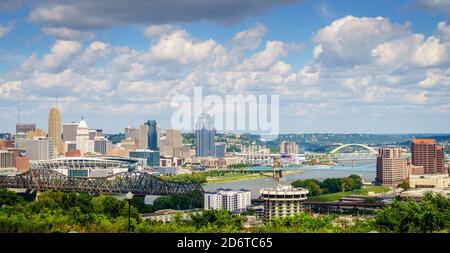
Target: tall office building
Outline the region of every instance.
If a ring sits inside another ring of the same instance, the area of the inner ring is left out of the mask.
[[[402,157],[403,150],[397,148],[379,148],[379,154],[377,158],[376,171],[376,183],[381,185],[390,186],[396,187],[407,179],[408,175],[408,167],[407,160]]]
[[[412,154],[412,164],[416,166],[423,166],[425,174],[436,174],[449,173],[445,169],[444,152],[444,148],[436,145],[436,141],[433,139],[413,139],[412,142],[411,152]]]
[[[48,137],[52,138],[54,139],[54,143],[57,153],[57,154],[61,154],[64,152],[63,147],[61,136],[61,116],[60,112],[58,108],[54,107],[49,110],[48,125]]]
[[[15,134],[14,138],[15,144],[15,148],[18,149],[25,149],[27,138],[27,134],[23,132],[19,132]]]
[[[144,124],[140,126],[139,137],[139,149],[147,149],[148,147],[148,138],[149,126],[146,124]]]
[[[89,139],[89,129],[87,125],[85,119],[84,121],[83,117],[78,125],[76,137],[76,147],[81,153],[83,155],[87,153],[93,153],[94,151],[94,141]]]
[[[196,126],[195,134],[196,156],[199,157],[215,157],[215,146],[214,139],[216,132],[214,128],[214,122],[210,115],[204,113],[199,116]]]
[[[246,211],[251,204],[251,190],[242,190],[236,191],[229,189],[217,189],[217,192],[205,192],[204,197],[204,210],[216,210],[225,209],[232,212],[242,212]]]
[[[148,127],[148,149],[153,150],[159,150],[158,147],[158,137],[159,139],[158,133],[157,124],[155,120],[149,120],[145,123]]]
[[[109,152],[108,151],[112,149],[112,142],[107,140],[105,137],[101,136],[95,136],[94,143],[94,152],[99,153],[105,155]]]
[[[1,150],[0,151],[0,168],[11,168],[15,167],[15,160],[14,153],[9,151]]]
[[[169,156],[176,157],[180,157],[181,153],[182,143],[182,136],[180,131],[175,129],[167,129],[166,132],[164,139],[160,138],[160,149],[161,153],[166,155]]]
[[[32,140],[28,140],[26,143],[26,155],[29,159],[30,160],[47,160],[52,159],[55,157],[54,150],[55,150],[53,138],[48,138],[36,137],[36,138]]]
[[[27,135],[27,140],[32,140],[36,137],[47,137],[47,136],[46,132],[42,129],[38,129],[40,128],[37,129],[33,131],[30,131],[26,133]]]
[[[283,154],[297,154],[299,153],[297,144],[294,142],[286,141],[282,141],[284,142],[280,143],[280,153]]]
[[[152,150],[146,149],[148,150],[140,150],[130,151],[129,153],[129,157],[135,158],[139,158],[145,160],[145,164],[149,167],[153,167],[160,166],[160,152],[158,151]]]
[[[63,141],[66,142],[72,141],[72,142],[76,141],[76,140],[78,124],[79,123],[73,122],[69,123],[64,123],[63,126]]]
[[[27,132],[36,130],[36,124],[32,123],[17,123],[16,126],[16,133],[27,133]]]

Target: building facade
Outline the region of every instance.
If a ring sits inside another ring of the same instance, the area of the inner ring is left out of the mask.
[[[438,174],[447,173],[445,170],[444,151],[444,147],[437,147],[435,139],[413,139],[411,148],[412,160],[412,165],[423,166],[425,174]]]
[[[211,210],[215,209],[216,210],[225,209],[232,212],[236,212],[240,213],[246,211],[251,204],[251,191],[242,189],[238,191],[236,191],[229,189],[217,189],[217,192],[206,192],[204,195],[204,210]]]
[[[78,124],[79,123],[73,122],[69,123],[65,123],[62,125],[63,131],[63,142],[75,142],[76,140]]]
[[[148,127],[147,144],[148,144],[147,148],[155,151],[159,150],[158,147],[158,137],[159,139],[158,133],[157,124],[155,120],[149,120],[145,123]]]
[[[264,201],[264,220],[270,220],[273,218],[282,218],[287,217],[294,216],[298,214],[302,211],[302,202],[307,199],[308,190],[301,188],[295,188],[288,184],[281,184],[276,187],[272,188],[265,188],[260,190],[261,196],[260,198]]]
[[[213,157],[216,155],[215,148],[214,137],[215,139],[216,132],[214,128],[214,123],[210,115],[206,114],[202,114],[199,118],[196,125],[195,135],[196,155],[198,157],[209,157],[209,156]]]
[[[16,125],[16,133],[26,133],[30,131],[35,131],[36,129],[36,124],[32,123],[19,123],[17,124]]]
[[[280,153],[283,154],[297,154],[299,153],[298,146],[295,142],[286,141],[282,141],[284,142],[280,143]]]
[[[84,121],[83,117],[78,125],[76,135],[76,149],[80,151],[82,155],[89,153],[93,153],[94,151],[94,141],[89,139],[89,129],[87,125],[85,119]]]
[[[390,186],[396,187],[407,179],[408,175],[408,167],[407,160],[403,158],[403,151],[398,148],[379,148],[379,154],[377,158],[376,173],[376,183],[381,185]]]
[[[53,138],[55,147],[58,155],[64,153],[62,140],[61,137],[61,116],[60,112],[58,108],[52,108],[49,110],[48,125],[48,137]]]
[[[28,140],[26,143],[26,155],[31,161],[46,160],[55,158],[55,155],[54,150],[55,152],[54,142],[53,138],[44,138],[38,137],[32,140]]]
[[[129,157],[143,159],[147,160],[146,161],[146,165],[149,167],[153,167],[160,166],[160,152],[158,151],[152,150],[146,149],[148,150],[142,150],[130,151],[129,153]]]

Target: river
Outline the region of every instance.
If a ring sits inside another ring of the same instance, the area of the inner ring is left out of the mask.
[[[371,160],[372,161],[360,161],[353,165],[342,163],[335,166],[315,165],[317,166],[300,166],[290,167],[290,169],[296,169],[304,171],[302,172],[283,176],[289,184],[292,182],[299,179],[313,179],[322,180],[328,178],[336,178],[345,177],[353,174],[360,175],[366,183],[374,181],[376,174],[376,166],[375,161]],[[215,183],[209,183],[204,186],[205,191],[214,191],[219,188],[230,188],[235,190],[242,189],[249,189],[252,193],[252,198],[256,198],[260,196],[259,191],[261,188],[277,186],[277,182],[271,178],[259,178],[260,179],[234,181]]]

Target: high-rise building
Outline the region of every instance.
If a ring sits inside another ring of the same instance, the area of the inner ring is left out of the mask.
[[[280,153],[283,154],[297,154],[299,153],[297,144],[294,142],[286,141],[282,141],[284,142],[280,143]]]
[[[215,146],[214,139],[216,132],[214,126],[214,122],[210,115],[204,113],[199,116],[196,126],[195,134],[196,156],[199,157],[215,157]]]
[[[46,138],[36,137],[36,138],[32,140],[28,140],[26,143],[26,155],[31,161],[42,160],[47,160],[52,159],[55,157],[54,150],[55,152],[54,142],[53,138]]]
[[[49,110],[48,125],[48,137],[55,139],[54,140],[54,144],[58,155],[64,153],[62,141],[61,136],[61,116],[60,112],[58,108],[54,107]]]
[[[225,155],[225,144],[221,143],[217,143],[219,144],[215,144],[215,156],[218,157],[224,157]]]
[[[264,220],[270,220],[273,218],[283,218],[298,215],[302,210],[302,202],[307,199],[308,190],[301,188],[294,188],[292,185],[283,183],[273,188],[265,188],[260,190],[261,196],[260,198],[264,201]]]
[[[27,132],[36,130],[36,124],[32,123],[17,123],[16,126],[16,133],[27,133]]]
[[[146,163],[145,164],[150,167],[153,167],[160,166],[160,152],[158,151],[152,150],[146,149],[148,150],[140,150],[130,151],[129,153],[129,157],[136,158],[145,159],[146,161]]]
[[[70,141],[75,142],[76,140],[78,124],[79,123],[73,122],[69,123],[64,123],[63,126],[63,141],[66,142]]]
[[[412,142],[411,152],[412,154],[412,164],[416,166],[424,166],[424,174],[437,174],[446,173],[444,163],[445,165],[444,156],[444,148],[436,146],[436,141],[433,139],[413,139]]]
[[[217,189],[217,192],[206,192],[204,195],[204,210],[211,210],[215,209],[216,210],[225,209],[232,212],[245,212],[251,204],[251,190],[243,190],[235,191],[231,189]]]
[[[146,124],[144,124],[140,126],[139,137],[139,149],[147,149],[148,147],[148,140],[149,126]]]
[[[32,140],[36,137],[47,137],[46,132],[42,129],[39,128],[33,131],[30,131],[26,133],[27,135],[27,140]]]
[[[15,160],[14,153],[9,151],[1,150],[0,151],[0,168],[11,168],[15,167]]]
[[[106,155],[108,152],[112,147],[112,142],[107,140],[105,137],[101,136],[96,136],[94,140],[94,152]]]
[[[14,138],[15,144],[15,148],[20,149],[25,149],[27,138],[27,134],[22,132],[19,132],[15,134]]]
[[[94,141],[89,139],[89,129],[87,125],[85,119],[84,121],[83,117],[78,125],[76,137],[76,149],[80,150],[81,154],[83,155],[87,153],[93,153],[94,151]]]
[[[180,157],[181,155],[182,141],[182,136],[180,131],[175,129],[168,129],[167,128],[166,133],[164,138],[160,138],[160,148],[161,154],[164,154],[168,156],[175,157]]]
[[[158,147],[158,135],[157,124],[155,120],[149,120],[145,123],[148,127],[148,149],[153,150],[159,150]]]
[[[376,183],[381,185],[390,186],[396,187],[407,179],[408,175],[408,169],[407,160],[402,157],[403,151],[398,148],[379,148],[379,154],[377,158],[376,171]]]

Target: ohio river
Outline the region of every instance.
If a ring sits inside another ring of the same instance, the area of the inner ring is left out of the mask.
[[[336,166],[326,166],[322,165],[312,166],[297,166],[294,168],[304,171],[300,173],[291,174],[284,176],[284,177],[288,183],[301,179],[313,179],[322,180],[328,178],[336,178],[345,177],[353,174],[360,175],[365,182],[371,182],[375,180],[376,172],[376,165],[374,161],[363,161],[359,162],[353,166],[350,164],[340,164]],[[261,188],[277,186],[277,182],[271,178],[258,178],[260,179],[234,181],[215,183],[209,183],[204,186],[205,191],[214,191],[219,188],[230,188],[235,190],[242,189],[249,189],[252,193],[252,198],[256,198],[260,195],[259,191]]]

